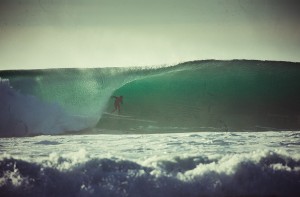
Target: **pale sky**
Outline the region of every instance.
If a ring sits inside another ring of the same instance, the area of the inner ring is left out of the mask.
[[[0,70],[69,67],[96,67],[119,66],[150,66],[179,63],[185,61],[208,59],[243,59],[278,60],[300,62],[300,1],[294,0],[89,0],[0,0]]]

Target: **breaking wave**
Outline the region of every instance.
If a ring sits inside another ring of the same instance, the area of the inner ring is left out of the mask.
[[[192,131],[229,131],[296,130],[300,128],[300,77],[300,63],[237,60],[231,61],[220,61],[211,60],[190,62],[168,67],[152,68],[116,68],[31,70],[27,71],[1,71],[0,94],[1,92],[0,113],[1,117],[0,136],[22,136],[38,134],[56,134],[71,131],[79,131],[96,127],[98,129],[149,132],[164,132],[177,131],[181,132]],[[111,95],[124,95],[124,103],[121,107],[121,117],[111,113],[113,105]]]

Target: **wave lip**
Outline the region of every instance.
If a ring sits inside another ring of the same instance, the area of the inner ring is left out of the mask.
[[[128,160],[113,158],[105,158],[101,159],[95,158],[82,158],[78,160],[74,155],[70,157],[62,156],[49,158],[56,159],[36,163],[10,158],[0,160],[0,196],[7,196],[125,196],[243,196],[298,196],[300,193],[299,181],[300,173],[300,160],[296,158],[270,151],[261,152],[246,154],[235,154],[220,156],[212,158],[201,156],[165,158],[151,158],[141,163],[139,163]],[[77,155],[82,156],[82,152]],[[73,165],[67,165],[68,162]]]

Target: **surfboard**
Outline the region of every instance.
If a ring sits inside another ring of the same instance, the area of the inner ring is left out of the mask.
[[[106,112],[102,113],[109,116],[121,117],[125,118],[129,118],[133,116],[129,116],[117,114]]]
[[[147,122],[155,123],[156,121],[149,120],[139,119],[132,116],[121,115],[112,113],[104,112],[103,114],[108,116],[108,118],[119,119],[131,121]]]

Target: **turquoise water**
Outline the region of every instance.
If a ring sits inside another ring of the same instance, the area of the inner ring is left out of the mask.
[[[215,62],[197,62],[180,65],[160,74],[133,81],[117,89],[114,94],[125,96],[125,103],[123,109],[123,113],[130,116],[152,121],[151,124],[143,124],[139,121],[134,122],[125,120],[119,123],[124,127],[140,129],[141,126],[146,128],[150,126],[164,128],[177,127],[181,130],[185,128],[196,131],[204,127],[222,128],[224,130],[232,129],[236,130],[245,129],[259,130],[259,127],[267,127],[281,129],[289,129],[298,128],[300,124],[297,119],[300,111],[300,106],[298,102],[300,97],[298,90],[300,90],[300,70],[297,65],[280,63],[243,61],[223,62]],[[118,128],[120,126],[115,124],[115,119],[108,127]],[[97,126],[107,123],[103,120]]]

